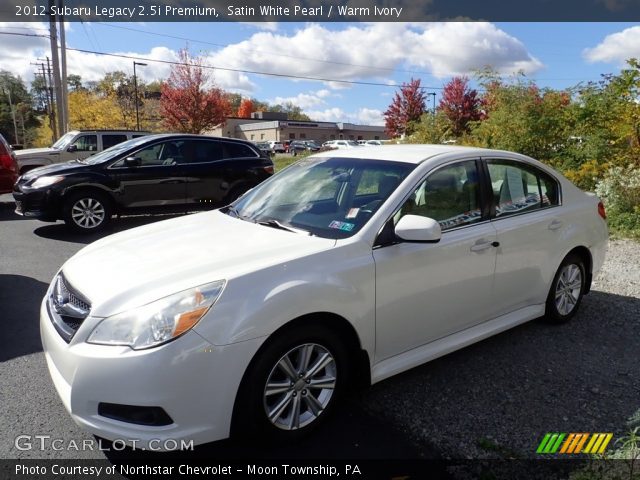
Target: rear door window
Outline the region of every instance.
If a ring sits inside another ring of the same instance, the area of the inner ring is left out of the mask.
[[[126,134],[105,134],[102,136],[103,148],[104,150],[119,143],[123,142],[127,140]]]
[[[496,218],[538,210],[542,208],[554,206],[559,204],[559,186],[556,180],[546,173],[532,166],[510,160],[488,160],[487,165],[492,189],[495,214]]]

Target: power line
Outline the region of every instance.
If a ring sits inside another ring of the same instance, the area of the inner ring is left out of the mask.
[[[319,77],[315,77],[267,72],[251,70],[205,65],[200,66],[205,69],[228,71],[232,72],[270,76],[281,78],[290,78],[300,80],[304,80],[350,84],[358,85],[390,87],[397,88],[403,85],[396,84],[350,80],[334,79]],[[141,60],[172,65],[190,65],[190,64],[182,62],[168,60],[154,59],[146,57],[94,51],[90,50],[67,47],[68,50],[84,53],[136,60]],[[421,89],[430,90],[443,90],[443,87],[422,86]]]
[[[256,49],[247,49],[250,51],[267,55],[276,56],[300,60],[305,60],[320,63],[330,64],[370,69],[371,70],[379,70],[393,72],[407,73],[421,75],[432,76],[429,72],[423,71],[417,71],[397,69],[388,67],[381,67],[328,60],[316,59],[318,58],[305,57]],[[181,40],[194,43],[198,43],[208,45],[224,48],[232,46],[228,44],[222,44],[173,35],[143,30],[100,22],[94,22],[95,25],[106,26],[111,28],[115,28],[156,36]]]

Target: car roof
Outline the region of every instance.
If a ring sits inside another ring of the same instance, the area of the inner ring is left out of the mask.
[[[343,158],[364,158],[374,160],[379,160],[394,161],[418,164],[439,155],[453,153],[483,156],[494,154],[514,154],[510,152],[473,147],[467,147],[447,145],[412,144],[410,145],[393,145],[375,146],[364,148],[356,148],[338,151],[334,150],[327,151],[314,154],[314,157],[334,157],[338,155]]]

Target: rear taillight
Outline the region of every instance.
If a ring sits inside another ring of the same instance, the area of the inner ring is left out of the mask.
[[[603,202],[599,202],[598,205],[598,213],[601,218],[606,220],[606,211]]]
[[[17,169],[14,161],[12,156],[10,154],[4,153],[0,153],[0,165],[8,170],[13,172],[17,172]]]
[[[274,172],[274,167],[272,164],[271,166],[267,166],[263,167],[264,171],[269,174],[273,174]]]

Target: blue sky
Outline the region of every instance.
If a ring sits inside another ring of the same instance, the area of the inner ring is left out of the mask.
[[[215,70],[214,78],[218,86],[252,97],[273,102],[293,101],[315,120],[346,121],[379,125],[395,90],[390,84],[398,84],[417,77],[439,97],[440,88],[454,75],[472,75],[474,69],[488,65],[506,75],[521,69],[542,87],[563,88],[598,79],[602,73],[617,73],[629,57],[640,57],[640,26],[628,23],[469,23],[377,24],[307,23],[73,23],[67,29],[67,47],[146,58],[148,66],[138,68],[138,75],[146,81],[167,77],[169,67],[153,60],[175,60],[177,51],[189,42],[190,52],[204,56],[207,64],[231,69],[266,72],[287,75],[383,84],[368,85],[302,80],[220,70]],[[34,68],[30,63],[47,54],[48,40],[43,38],[0,35],[3,47],[0,51],[0,69],[7,69],[31,80]],[[81,75],[84,80],[94,80],[113,70],[132,71],[132,59],[69,51],[69,72]],[[0,23],[0,32],[46,33],[42,24]]]

